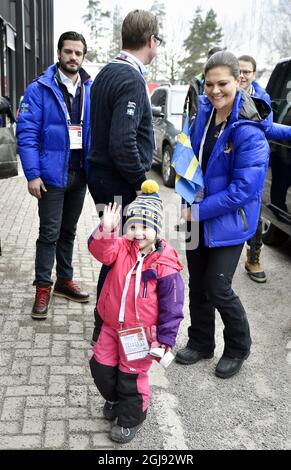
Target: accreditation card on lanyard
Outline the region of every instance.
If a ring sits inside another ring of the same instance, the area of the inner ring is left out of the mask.
[[[146,357],[149,352],[149,346],[143,326],[136,326],[136,327],[125,329],[121,328],[118,332],[120,342],[122,346],[125,355],[128,361],[138,360]],[[136,262],[132,269],[129,272],[126,277],[125,285],[122,296],[119,314],[119,323],[122,325],[124,321],[126,297],[128,292],[131,276],[136,267],[135,294],[135,309],[137,320],[140,323],[140,318],[136,306],[136,302],[140,287],[142,264],[143,266],[144,255],[139,254]]]
[[[83,128],[84,108],[85,98],[83,95],[82,104],[82,110],[81,115],[80,124],[71,124],[69,114],[67,109],[67,112],[68,126],[70,142],[70,150],[81,149],[82,149],[83,145]]]

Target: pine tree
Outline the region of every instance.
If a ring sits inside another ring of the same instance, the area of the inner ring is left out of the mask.
[[[164,77],[166,72],[165,69],[165,50],[163,47],[159,50],[157,55],[151,63],[148,79],[150,80],[157,81],[159,77]],[[159,0],[155,0],[150,10],[152,14],[153,14],[157,17],[159,25],[159,36],[164,39],[165,35],[166,10],[164,1]]]
[[[98,40],[99,48],[99,61],[103,62],[104,63],[108,61],[109,59],[111,41],[112,21],[111,12],[108,10],[101,12],[101,19],[99,31],[99,42]]]
[[[261,48],[266,50],[266,59],[269,64],[273,66],[275,62],[281,58],[290,56],[291,46],[291,32],[290,28],[291,20],[291,16],[290,1],[282,0],[275,1],[277,2],[272,1],[268,2],[264,5],[265,11],[265,15],[262,22],[262,27],[263,31],[262,38],[264,45],[268,48]]]
[[[121,9],[119,4],[116,4],[115,8],[114,9],[112,21],[112,36],[110,50],[109,54],[111,58],[114,58],[119,52],[121,48],[121,31],[123,18],[122,17]]]
[[[100,0],[88,0],[88,4],[86,8],[88,13],[82,16],[82,18],[89,28],[90,32],[90,36],[93,46],[88,51],[87,55],[87,59],[93,61],[99,61],[98,46],[98,40],[100,33],[101,27],[101,21],[102,13],[100,4]]]
[[[184,68],[184,79],[188,81],[195,75],[200,72],[207,58],[208,51],[214,46],[220,44],[223,36],[221,27],[217,23],[216,18],[216,14],[212,8],[206,14],[205,19],[203,19],[201,7],[197,7],[194,17],[191,23],[191,30],[189,35],[184,42],[184,46],[189,55],[184,60],[180,62],[180,66]]]

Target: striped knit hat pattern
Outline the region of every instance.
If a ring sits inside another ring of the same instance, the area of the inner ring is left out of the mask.
[[[162,230],[163,214],[163,204],[158,193],[159,187],[157,183],[153,180],[147,180],[142,183],[141,189],[142,193],[128,206],[126,217],[127,217],[126,226],[133,223],[139,223],[152,228],[159,234]]]

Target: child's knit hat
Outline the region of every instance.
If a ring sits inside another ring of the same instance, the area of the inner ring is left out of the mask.
[[[160,233],[162,228],[163,214],[163,204],[158,193],[159,187],[157,183],[153,180],[147,180],[142,183],[141,188],[142,194],[139,195],[128,207],[126,215],[127,219],[126,221],[126,225],[134,223],[139,223],[144,225],[148,227],[152,227],[158,235]]]

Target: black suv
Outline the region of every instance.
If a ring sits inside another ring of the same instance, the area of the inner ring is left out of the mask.
[[[180,133],[182,129],[183,110],[185,100],[188,90],[188,85],[169,85],[160,86],[154,90],[151,96],[151,100],[153,116],[153,121],[156,147],[154,153],[153,159],[155,163],[161,164],[163,181],[166,186],[173,187],[175,182],[175,172],[171,165],[173,152],[177,141],[177,137]]]
[[[271,152],[269,169],[266,179],[263,197],[262,211],[263,221],[263,240],[265,244],[272,245],[280,245],[291,236],[291,141],[270,141]],[[266,89],[272,100],[272,105],[274,116],[274,122],[291,125],[291,58],[280,60],[274,69],[268,82]]]

